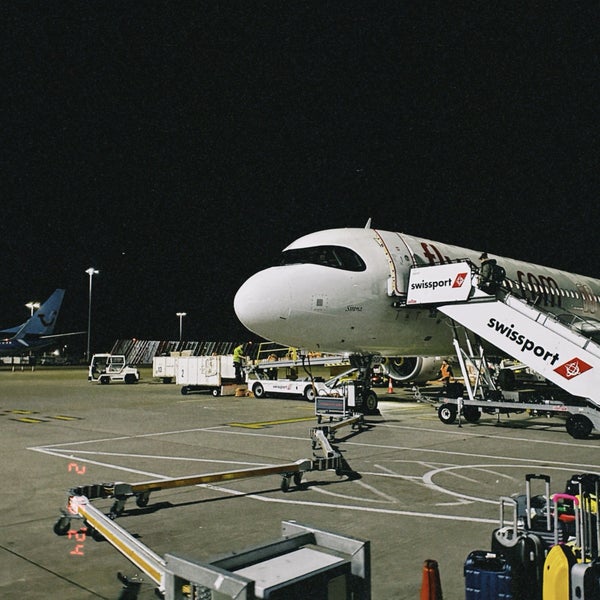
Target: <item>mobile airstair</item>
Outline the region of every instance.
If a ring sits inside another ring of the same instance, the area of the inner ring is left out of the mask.
[[[587,438],[593,429],[600,431],[600,345],[582,333],[586,329],[581,322],[566,323],[540,306],[534,305],[499,287],[494,295],[479,290],[477,270],[468,260],[440,265],[412,268],[410,276],[406,307],[428,305],[449,317],[454,325],[459,324],[466,330],[522,363],[569,394],[564,401],[538,400],[533,402],[494,388],[494,384],[485,373],[485,359],[482,349],[477,359],[471,347],[467,352],[462,349],[455,326],[454,345],[463,375],[468,398],[449,399],[440,409],[440,418],[445,422],[453,422],[456,415],[463,413],[468,420],[476,421],[481,410],[495,409],[508,411],[512,407],[561,414],[567,417],[566,429],[575,438]],[[475,385],[471,384],[467,366],[469,360],[479,366]],[[497,392],[486,397],[480,392],[483,388]]]

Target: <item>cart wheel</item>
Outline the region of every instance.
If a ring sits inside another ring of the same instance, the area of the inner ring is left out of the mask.
[[[290,478],[288,476],[284,476],[282,479],[281,486],[281,491],[285,493],[289,491],[290,482]]]
[[[588,437],[593,429],[593,425],[589,418],[583,415],[577,414],[568,417],[566,424],[566,430],[574,439],[584,439]]]
[[[322,417],[323,416],[319,415],[317,417],[317,422],[319,425],[322,421]]]
[[[189,389],[188,386],[183,386],[181,389],[181,394],[183,395],[187,395],[189,393]]]
[[[304,391],[303,395],[306,401],[313,403],[315,402],[315,396],[316,398],[315,390],[311,384],[310,386],[306,387]]]
[[[479,421],[481,414],[477,407],[473,406],[463,406],[463,415],[466,421],[470,423],[475,423]]]
[[[252,391],[253,393],[256,398],[261,398],[265,397],[265,390],[262,384],[258,383],[257,383],[253,386]]]
[[[296,486],[300,486],[302,482],[303,474],[302,472],[295,472],[293,476],[293,481],[295,485]]]
[[[101,533],[100,533],[95,529],[88,524],[87,527],[87,532],[95,541],[100,542],[105,540]]]
[[[63,516],[59,518],[53,526],[53,530],[55,534],[61,536],[66,535],[70,528],[71,524],[71,519]]]
[[[124,509],[124,502],[116,500],[113,504],[110,510],[110,514],[115,516],[115,517],[119,516],[123,513]]]
[[[218,397],[220,394],[219,389],[217,388],[213,388],[212,390],[212,394],[214,397]]]
[[[146,493],[139,495],[136,498],[136,505],[141,508],[146,507],[148,504],[150,495]]]
[[[441,405],[438,410],[438,416],[441,421],[446,424],[452,424],[456,419],[457,413],[457,409],[454,405],[445,403]]]
[[[102,385],[106,385],[110,383],[110,377],[106,376],[101,376],[100,378],[100,382]]]

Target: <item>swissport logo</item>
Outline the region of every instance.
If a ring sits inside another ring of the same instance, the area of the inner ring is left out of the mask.
[[[452,288],[461,288],[464,283],[467,277],[467,272],[463,273],[458,273],[452,285]]]
[[[553,370],[566,379],[570,380],[587,371],[593,368],[593,367],[582,360],[576,357],[573,358]]]

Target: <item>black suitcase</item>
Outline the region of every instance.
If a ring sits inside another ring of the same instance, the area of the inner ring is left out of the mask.
[[[571,481],[572,484],[578,483],[579,492],[576,496],[579,500],[579,525],[581,552],[580,562],[571,566],[571,600],[600,600],[600,562],[597,555],[598,541],[600,537],[600,527],[598,519],[600,512],[597,500],[600,485],[598,479],[594,483],[594,493],[586,492],[586,482],[581,480]]]
[[[545,547],[540,537],[525,530],[518,530],[517,502],[512,498],[500,497],[500,527],[493,531],[491,547],[493,553],[503,555],[511,565],[513,577],[513,597],[517,600],[542,600],[542,586],[543,568],[545,556]],[[513,523],[508,525],[505,516],[506,505],[511,506],[513,513]]]

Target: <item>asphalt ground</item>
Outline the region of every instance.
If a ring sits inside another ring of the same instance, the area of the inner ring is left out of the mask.
[[[280,538],[281,521],[288,519],[371,541],[372,597],[378,600],[419,598],[424,559],[437,560],[445,600],[464,599],[463,562],[472,549],[489,549],[492,530],[498,525],[499,496],[523,493],[525,473],[544,473],[552,476],[552,492],[563,491],[567,477],[576,472],[600,472],[600,436],[578,441],[568,435],[561,420],[518,415],[498,422],[494,416],[484,416],[478,424],[444,425],[431,405],[415,402],[409,391],[378,389],[381,415],[367,417],[367,426],[360,431],[347,428],[337,432],[335,444],[357,477],[338,476],[334,471],[307,472],[300,487],[282,493],[280,475],[155,492],[144,509],[130,500],[118,523],[159,555],[174,552],[205,560]],[[96,542],[89,536],[56,536],[52,529],[72,487],[99,482],[134,482],[287,463],[312,456],[310,429],[315,426],[314,406],[300,399],[231,397],[217,397],[207,394],[180,395],[179,387],[153,381],[147,370],[138,386],[88,384],[84,369],[38,369],[34,372],[0,370],[0,421],[3,457],[1,464],[3,491],[0,497],[0,596],[4,599],[41,598],[80,599],[118,599],[121,589],[117,572],[133,576],[141,572],[107,542]],[[151,581],[143,585],[138,598],[155,598]],[[93,504],[108,512],[113,501],[106,499]]]

